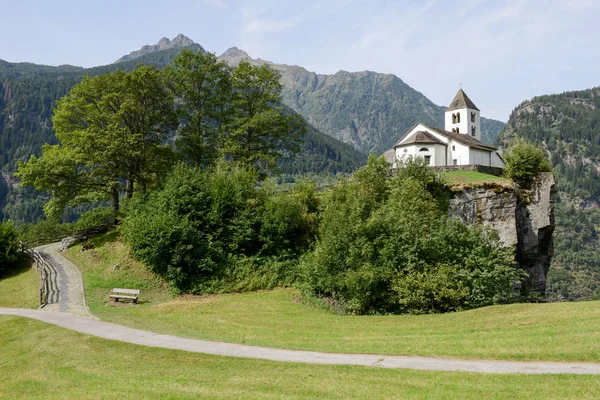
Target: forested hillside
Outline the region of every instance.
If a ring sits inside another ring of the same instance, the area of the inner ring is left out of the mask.
[[[520,104],[511,114],[510,120],[500,135],[499,142],[506,147],[514,137],[521,137],[545,147],[552,164],[557,181],[558,195],[556,199],[556,210],[555,255],[549,276],[548,297],[553,300],[587,298],[600,295],[600,239],[597,232],[600,227],[600,88],[536,97]]]
[[[392,74],[385,74],[368,71],[358,72],[340,71],[333,75],[317,74],[302,67],[277,64],[260,59],[253,59],[245,52],[237,48],[231,48],[219,57],[234,66],[242,60],[257,64],[270,64],[282,74],[284,103],[299,113],[318,129],[328,135],[350,144],[362,152],[381,154],[393,146],[402,135],[416,123],[421,122],[434,126],[443,127],[445,107],[436,105],[421,93],[409,86],[398,77]],[[505,124],[499,121],[481,118],[482,140],[487,143],[493,144]],[[449,93],[449,102],[453,93]]]
[[[128,71],[134,69],[138,64],[152,65],[162,68],[170,63],[174,57],[188,47],[177,47],[141,55],[130,61],[86,69],[69,66],[52,67],[25,63],[10,63],[0,60],[0,141],[2,148],[0,155],[0,167],[5,173],[4,178],[0,177],[0,211],[0,219],[4,215],[16,221],[32,221],[42,216],[40,194],[15,187],[11,188],[9,182],[19,160],[24,161],[32,154],[39,155],[43,143],[56,144],[56,140],[50,120],[57,100],[69,93],[70,89],[86,75],[94,76],[120,69]],[[308,131],[299,154],[285,156],[280,161],[282,171],[289,174],[306,173],[327,173],[350,172],[366,162],[366,156],[348,145],[327,136],[312,127],[308,127]]]

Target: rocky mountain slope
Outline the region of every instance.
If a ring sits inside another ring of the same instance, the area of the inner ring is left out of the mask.
[[[600,295],[600,236],[598,232],[600,228],[600,88],[593,88],[588,90],[568,92],[560,94],[541,96],[525,101],[515,108],[505,128],[498,138],[502,146],[506,146],[517,136],[538,144],[545,149],[552,164],[557,183],[556,210],[556,247],[552,270],[549,276],[548,297],[552,300],[589,298]]]
[[[268,64],[281,72],[282,78],[284,103],[303,116],[320,131],[352,145],[362,152],[381,154],[395,144],[400,137],[418,121],[435,126],[444,126],[443,118],[446,107],[436,105],[421,93],[411,87],[393,74],[383,74],[369,71],[357,72],[340,71],[333,75],[317,74],[302,67],[275,63],[258,58],[254,59],[242,50],[234,46],[218,57],[232,65],[236,65],[243,60],[257,65]],[[482,118],[482,141],[493,144],[504,124],[499,121]]]
[[[118,59],[115,64],[133,60],[150,53],[177,48],[188,48],[194,51],[204,53],[206,52],[202,46],[196,43],[189,38],[182,34],[178,34],[173,40],[163,37],[156,45],[145,45],[140,49],[132,52]]]

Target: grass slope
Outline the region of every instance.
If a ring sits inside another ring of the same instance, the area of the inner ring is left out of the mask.
[[[480,184],[482,185],[489,184],[500,184],[510,186],[512,186],[512,182],[509,179],[479,172],[473,171],[455,171],[451,172],[440,173],[441,177],[450,185]]]
[[[35,308],[39,308],[39,276],[37,271],[24,265],[23,267],[6,276],[0,277],[0,307]]]
[[[334,366],[282,363],[258,360],[221,357],[139,346],[96,338],[24,318],[0,316],[0,370],[0,398],[65,398],[88,399],[106,398],[225,399],[284,398],[288,399],[411,398],[445,398],[478,399],[491,397],[499,399],[593,399],[600,390],[600,376],[550,375],[493,375],[466,373],[395,370],[349,366]]]
[[[456,313],[417,316],[341,316],[308,307],[297,302],[297,293],[290,289],[272,291],[199,297],[184,297],[170,298],[164,286],[141,265],[128,259],[126,246],[113,234],[96,240],[96,248],[82,253],[77,245],[66,253],[82,269],[91,312],[105,321],[152,331],[188,337],[274,347],[332,352],[382,354],[389,355],[414,355],[482,359],[579,361],[600,362],[600,302],[536,304],[520,304],[496,306]],[[142,289],[141,304],[137,306],[110,303],[107,298],[111,288],[120,286]],[[113,272],[113,267],[119,261],[122,266]]]

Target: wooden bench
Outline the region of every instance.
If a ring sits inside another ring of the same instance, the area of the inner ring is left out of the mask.
[[[118,302],[120,298],[121,299],[126,299],[130,300],[135,304],[137,304],[139,293],[140,295],[140,290],[135,289],[131,289],[113,288],[112,290],[112,294],[109,296],[116,302]]]

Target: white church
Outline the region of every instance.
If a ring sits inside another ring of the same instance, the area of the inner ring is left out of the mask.
[[[480,111],[461,88],[445,112],[445,130],[418,123],[405,133],[392,149],[388,150],[384,155],[387,161],[395,168],[398,161],[410,157],[422,157],[432,166],[446,166],[479,165],[504,168],[505,163],[495,147],[486,144],[481,141]]]

